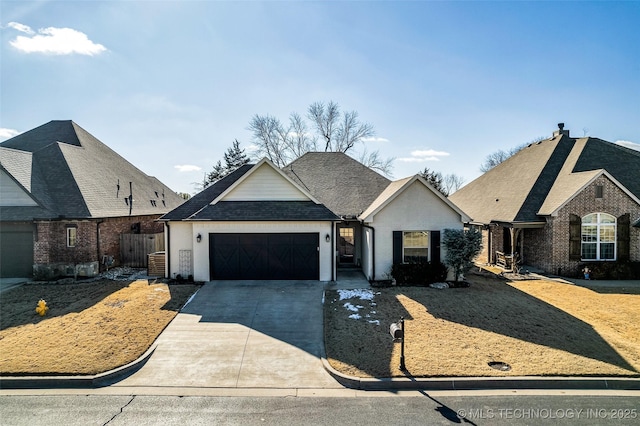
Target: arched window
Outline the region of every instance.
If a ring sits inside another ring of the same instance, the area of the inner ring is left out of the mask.
[[[581,233],[581,256],[582,260],[616,260],[616,217],[605,213],[593,213],[587,215],[582,218]]]

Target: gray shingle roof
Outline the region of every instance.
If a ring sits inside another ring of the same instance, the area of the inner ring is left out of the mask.
[[[282,169],[289,177],[305,189],[338,216],[357,216],[370,206],[391,182],[386,178],[347,155],[340,152],[308,152]]]
[[[229,221],[334,221],[338,219],[330,210],[323,205],[310,201],[222,201],[213,205],[209,205],[190,218],[196,220]]]
[[[605,170],[640,199],[640,152],[629,149],[597,138],[581,138],[575,139],[562,134],[529,146],[451,195],[450,199],[473,218],[474,222],[487,223],[492,221],[515,222],[533,222],[542,221],[544,215],[549,215],[569,200],[596,176]]]
[[[25,187],[38,202],[42,210],[38,212],[28,212],[21,208],[6,207],[2,209],[2,220],[23,220],[57,218],[61,216],[80,219],[85,218],[116,217],[134,215],[160,215],[180,205],[184,200],[155,178],[145,174],[72,121],[52,121],[0,143],[0,162],[10,172]],[[24,170],[16,161],[15,149],[31,156],[31,170]],[[125,200],[130,194],[130,184],[134,202],[131,208]]]

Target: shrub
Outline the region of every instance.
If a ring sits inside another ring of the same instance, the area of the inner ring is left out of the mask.
[[[414,263],[400,263],[392,265],[391,276],[395,279],[397,284],[408,285],[427,285],[431,283],[445,281],[447,274],[447,267],[443,264],[439,262],[435,263],[429,262],[418,262]]]

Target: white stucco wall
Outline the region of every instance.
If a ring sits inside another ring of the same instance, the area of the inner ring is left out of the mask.
[[[367,224],[375,228],[375,279],[384,279],[386,274],[390,272],[393,261],[393,231],[441,231],[448,228],[455,229],[464,229],[461,216],[421,183],[417,180],[374,216],[372,221]],[[368,260],[362,265],[365,273],[372,268],[370,256],[362,256]],[[444,260],[445,251],[443,246],[441,252],[441,259]]]
[[[320,281],[331,281],[333,274],[332,267],[333,241],[326,242],[325,238],[327,234],[331,235],[332,222],[170,222],[170,245],[165,246],[170,248],[171,277],[173,278],[179,269],[179,250],[192,250],[193,268],[193,276],[196,281],[209,281],[209,233],[318,233],[320,250]],[[196,237],[199,233],[202,237],[202,242],[196,243]]]

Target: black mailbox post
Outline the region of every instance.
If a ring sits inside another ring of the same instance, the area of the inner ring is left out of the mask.
[[[398,323],[392,323],[390,326],[390,333],[394,340],[400,340],[401,344],[401,348],[400,365],[399,367],[401,371],[406,371],[404,351],[404,319],[402,316]]]

